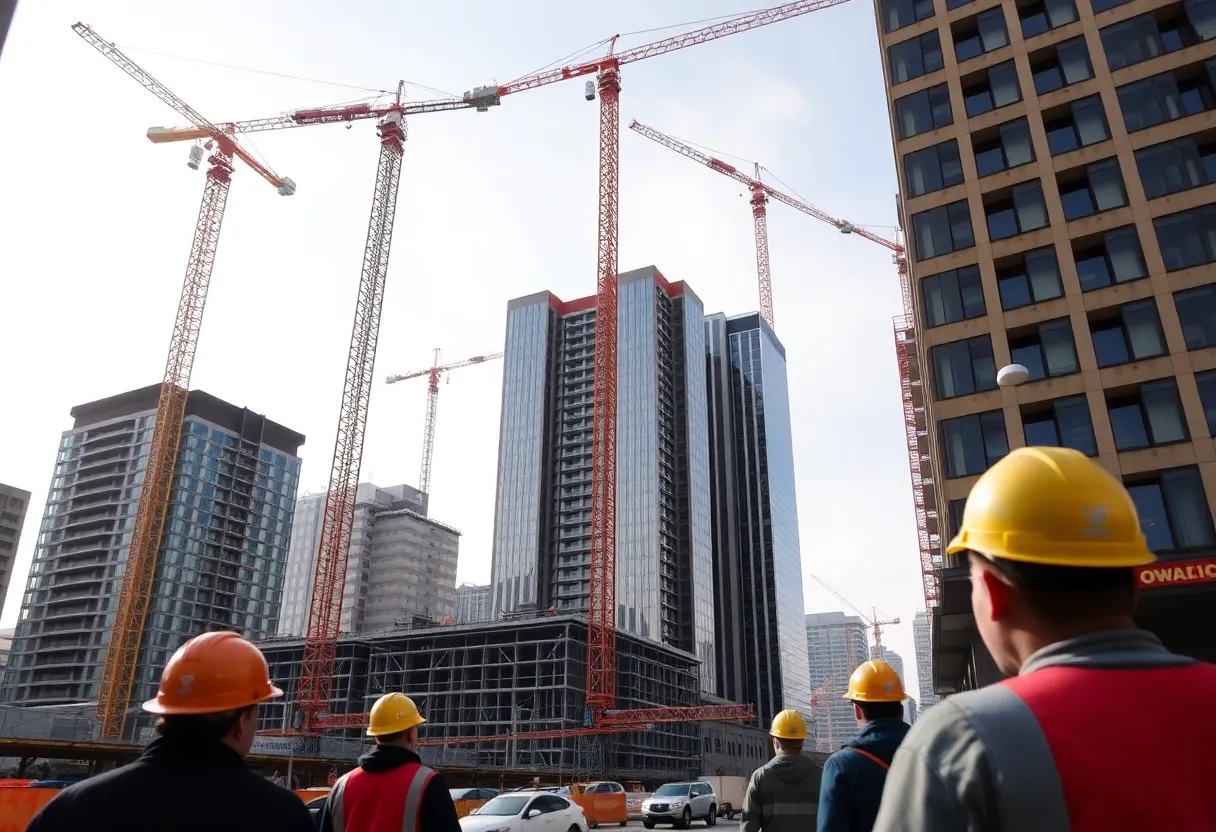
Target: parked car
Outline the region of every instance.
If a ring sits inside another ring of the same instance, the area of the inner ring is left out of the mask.
[[[488,800],[498,795],[499,791],[497,789],[486,787],[469,787],[467,788],[458,788],[450,789],[449,791],[453,801],[468,800]]]
[[[707,826],[716,826],[718,800],[711,784],[706,782],[685,782],[661,785],[642,805],[642,819],[645,827],[652,830],[656,824],[670,824],[679,829],[688,829],[693,820],[704,820]]]
[[[549,792],[530,790],[505,793],[493,798],[459,821],[463,832],[588,832],[588,825],[582,809],[565,797]]]
[[[319,831],[321,827],[321,818],[328,796],[328,795],[309,801],[306,805],[314,824],[314,828]]]

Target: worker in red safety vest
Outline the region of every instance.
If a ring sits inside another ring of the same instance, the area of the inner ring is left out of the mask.
[[[383,695],[371,708],[367,734],[375,739],[375,749],[359,758],[359,766],[335,781],[322,813],[320,832],[461,832],[455,804],[441,775],[422,764],[418,752],[418,727],[425,722],[412,699],[399,692]]]
[[[1006,679],[998,684],[953,695],[922,715],[898,749],[888,773],[875,832],[1096,832],[1100,830],[1216,830],[1216,721],[1206,717],[1216,699],[1216,666],[1173,654],[1152,634],[1134,625],[1138,567],[1154,562],[1127,489],[1100,465],[1073,449],[1028,446],[1011,452],[979,478],[969,495],[960,530],[945,551],[969,558],[972,608],[979,634]]]

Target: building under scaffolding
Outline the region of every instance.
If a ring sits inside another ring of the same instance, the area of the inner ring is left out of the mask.
[[[690,778],[703,774],[701,727],[698,723],[656,724],[643,732],[603,736],[571,736],[540,740],[513,740],[510,735],[559,729],[576,730],[588,725],[589,715],[585,707],[587,622],[582,616],[544,614],[486,623],[392,630],[340,639],[331,700],[331,713],[365,713],[384,692],[404,691],[414,699],[427,719],[422,738],[486,737],[484,741],[456,746],[476,755],[476,767],[485,771],[532,771],[650,781]],[[617,633],[617,707],[622,709],[700,705],[698,659],[672,647]],[[303,640],[278,638],[261,643],[274,679],[286,692],[285,698],[262,707],[260,731],[296,727],[294,707],[303,657]],[[350,728],[348,738],[355,739],[362,732]]]

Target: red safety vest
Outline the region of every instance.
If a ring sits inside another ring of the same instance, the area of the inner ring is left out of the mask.
[[[435,771],[417,763],[409,763],[383,772],[370,772],[357,768],[340,778],[335,785],[329,801],[332,815],[341,819],[341,826],[335,823],[335,828],[347,832],[421,832],[419,821],[422,796]]]
[[[1000,682],[1024,701],[1037,722],[1051,752],[1065,800],[1071,832],[1148,829],[1196,830],[1216,828],[1216,720],[1211,713],[1216,697],[1216,665],[1197,663],[1183,666],[1100,669],[1077,666],[1050,666]]]

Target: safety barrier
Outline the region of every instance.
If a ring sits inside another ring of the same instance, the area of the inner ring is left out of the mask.
[[[61,790],[49,788],[0,787],[0,832],[25,832],[32,818]]]

